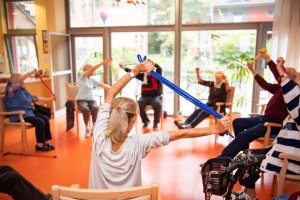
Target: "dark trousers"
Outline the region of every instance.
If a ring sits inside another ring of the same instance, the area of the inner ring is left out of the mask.
[[[46,143],[44,142],[52,139],[50,128],[49,118],[46,116],[36,111],[34,111],[35,116],[26,117],[23,119],[27,122],[31,123],[36,129],[35,128],[36,139],[37,143]]]
[[[97,104],[96,101],[92,100],[78,100],[77,102],[78,108],[83,114],[84,121],[86,126],[88,125],[89,115],[90,111],[91,112],[93,124],[96,122],[97,118],[98,111],[99,109]]]
[[[185,120],[184,124],[190,124],[193,129],[196,126],[206,118],[210,115],[211,114],[209,114],[201,109],[197,109]],[[216,107],[214,106],[210,106],[215,110],[216,110]]]
[[[140,97],[138,101],[140,113],[141,118],[143,123],[146,123],[150,121],[146,114],[145,108],[147,105],[151,105],[154,111],[154,124],[156,124],[160,122],[160,118],[162,110],[162,104],[160,96],[155,96],[151,97],[146,96],[148,97]]]
[[[242,186],[247,187],[245,188],[255,189],[255,184],[256,182],[260,177],[259,171],[258,173],[251,174],[250,173],[248,177],[244,178],[243,179],[243,174],[239,179],[239,181]],[[266,155],[271,149],[271,147],[267,147],[269,148],[259,149],[255,149],[251,150],[251,153],[257,155]]]
[[[250,143],[260,137],[264,136],[267,129],[264,125],[265,122],[278,122],[274,120],[272,120],[263,116],[257,116],[259,117],[244,118],[240,118],[236,119],[233,121],[233,125],[235,136],[234,140],[228,145],[224,148],[220,157],[229,157],[233,158],[241,151],[248,149]],[[277,128],[272,128],[272,134],[278,134],[280,130],[280,128],[275,127]]]
[[[33,185],[25,178],[15,170],[12,168],[8,166],[0,166],[0,193],[4,193],[9,195],[15,200],[47,200],[51,198],[47,196]]]

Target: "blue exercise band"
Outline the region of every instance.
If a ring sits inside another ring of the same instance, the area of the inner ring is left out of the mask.
[[[164,84],[181,96],[183,97],[195,105],[203,110],[209,114],[210,114],[219,119],[223,117],[223,116],[210,107],[200,101],[196,98],[191,95],[176,85],[165,78],[161,76],[161,75],[154,71],[152,71],[151,74],[158,80],[162,83]],[[137,57],[140,63],[146,60],[146,56],[145,55],[143,59],[140,54]],[[228,131],[225,133],[233,138],[235,137]]]

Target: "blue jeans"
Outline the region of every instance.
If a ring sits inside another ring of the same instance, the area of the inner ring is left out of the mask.
[[[147,96],[145,97],[140,97],[140,99],[138,101],[140,113],[141,118],[143,123],[146,123],[150,121],[146,114],[145,108],[147,105],[151,105],[154,111],[154,124],[158,124],[160,122],[160,118],[162,110],[162,104],[160,96]]]
[[[278,123],[278,121],[273,120],[269,118],[262,116],[256,116],[258,117],[244,118],[240,118],[236,119],[233,121],[233,125],[235,136],[234,140],[226,147],[225,147],[220,156],[221,157],[229,157],[233,158],[241,151],[248,149],[250,143],[260,137],[264,136],[267,129],[264,125],[265,122],[273,122]],[[271,129],[272,134],[278,134],[280,130],[280,128],[275,127]]]

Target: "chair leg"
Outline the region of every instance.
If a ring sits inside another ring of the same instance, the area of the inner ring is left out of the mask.
[[[275,173],[273,176],[272,186],[271,191],[271,195],[274,196],[275,195],[275,191],[277,182],[277,177]]]
[[[26,128],[23,124],[23,126],[21,126],[21,134],[22,142],[24,150],[24,154],[28,154],[28,148],[27,137],[26,132]]]
[[[277,192],[276,196],[278,196],[282,194],[284,185],[284,177],[281,177],[279,174],[278,181]]]
[[[77,113],[75,113],[76,119],[76,125],[77,135],[79,135],[79,119],[78,114],[79,116],[78,110],[74,111]]]
[[[4,152],[4,141],[5,137],[4,133],[5,135],[4,126],[2,122],[0,126],[2,126],[0,128],[1,128],[0,132],[1,136],[1,141],[0,146],[1,152]]]

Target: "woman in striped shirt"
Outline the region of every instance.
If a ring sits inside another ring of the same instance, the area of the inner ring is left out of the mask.
[[[272,148],[269,148],[269,151],[262,150],[266,153],[266,159],[262,163],[260,167],[262,171],[272,173],[279,173],[283,165],[283,160],[279,158],[279,153],[286,153],[290,155],[297,156],[300,154],[300,117],[299,113],[300,105],[300,89],[298,85],[287,77],[283,65],[285,61],[281,56],[277,60],[277,70],[280,75],[282,91],[289,115],[287,117],[284,121],[283,125],[276,139],[273,144]],[[247,200],[258,199],[255,190],[255,182],[259,179],[259,175],[252,175],[247,178],[240,179],[240,184],[246,187],[242,192],[233,193],[232,199],[243,200]],[[289,162],[287,172],[288,174],[299,175],[300,173],[300,162]]]

